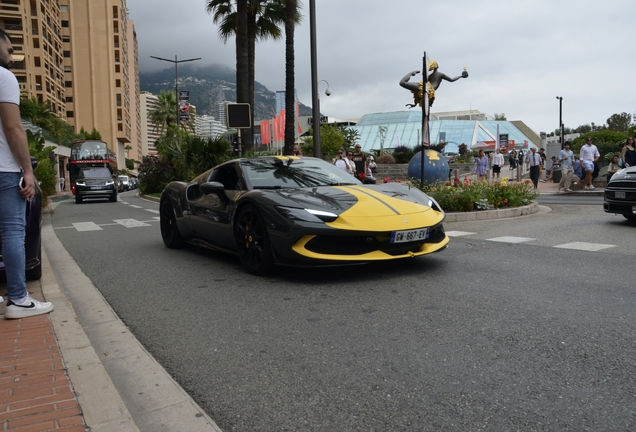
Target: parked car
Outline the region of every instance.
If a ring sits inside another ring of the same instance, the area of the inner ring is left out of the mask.
[[[621,214],[627,219],[631,221],[636,221],[636,167],[629,167],[619,171],[613,175],[607,184],[604,193],[604,211],[610,213]]]
[[[34,198],[27,202],[26,219],[26,229],[25,246],[26,262],[25,271],[27,280],[39,280],[42,275],[41,246],[42,205],[42,192],[36,180],[35,194]],[[5,268],[1,253],[0,254],[0,272],[4,272]],[[2,244],[0,238],[0,252]]]
[[[255,274],[266,274],[277,264],[300,266],[315,265],[338,265],[407,258],[433,253],[444,249],[449,241],[442,224],[445,214],[435,200],[417,189],[401,183],[366,184],[321,159],[306,157],[268,156],[233,160],[211,169],[189,182],[172,182],[163,190],[160,201],[160,223],[162,239],[168,248],[178,248],[189,242],[237,255],[248,272]]]
[[[83,167],[80,172],[75,184],[75,200],[77,204],[82,203],[83,199],[88,198],[107,198],[112,202],[117,202],[117,189],[113,178],[107,167]]]

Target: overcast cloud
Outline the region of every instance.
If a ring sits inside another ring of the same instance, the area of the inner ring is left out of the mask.
[[[405,104],[412,102],[411,94],[397,84],[405,74],[422,68],[423,51],[439,63],[440,71],[452,77],[458,76],[466,66],[470,77],[453,83],[443,82],[438,90],[433,112],[476,109],[488,114],[505,113],[508,120],[522,120],[536,132],[557,130],[559,119],[559,96],[563,96],[563,120],[567,128],[591,123],[602,124],[614,113],[636,113],[634,27],[636,0],[590,0],[457,0],[432,2],[424,0],[316,0],[318,79],[328,80],[332,93],[329,98],[324,95],[326,84],[320,83],[322,114],[350,120],[368,113],[406,110]],[[221,43],[212,16],[205,11],[206,0],[126,0],[138,36],[140,70],[145,71],[173,68],[172,64],[151,59],[151,55],[171,59],[201,58],[200,65],[219,63],[235,68],[234,39]],[[273,91],[285,89],[284,40],[259,42],[256,47],[255,79]],[[309,0],[302,0],[304,18],[295,35],[297,93],[301,102],[311,107]]]

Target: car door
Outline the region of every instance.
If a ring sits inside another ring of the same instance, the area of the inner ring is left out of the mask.
[[[239,178],[236,163],[231,163],[222,166],[211,173],[208,181],[221,183],[224,187],[224,193],[213,193],[205,194],[199,190],[197,194],[188,200],[189,213],[193,231],[196,237],[218,246],[234,249],[235,245],[230,220],[234,207],[234,202],[237,196],[245,188]]]

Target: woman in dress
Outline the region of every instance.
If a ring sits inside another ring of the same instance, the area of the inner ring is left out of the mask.
[[[478,181],[486,180],[486,174],[488,171],[488,164],[489,162],[483,150],[479,150],[477,159],[475,159],[476,163],[475,171],[477,175]]]
[[[636,147],[635,143],[634,138],[630,136],[626,141],[625,145],[621,151],[621,155],[623,163],[624,168],[636,166]]]

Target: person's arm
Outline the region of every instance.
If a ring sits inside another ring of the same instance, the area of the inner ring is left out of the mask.
[[[35,195],[35,182],[27,138],[21,119],[18,105],[11,103],[0,103],[0,118],[2,118],[2,125],[9,145],[18,163],[23,170],[24,188],[20,190],[20,194],[24,197],[30,199]]]
[[[627,149],[627,146],[624,146],[621,151],[621,159],[623,162],[623,166],[625,167],[629,167],[629,165],[625,160],[626,153]]]

